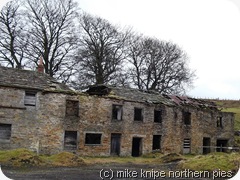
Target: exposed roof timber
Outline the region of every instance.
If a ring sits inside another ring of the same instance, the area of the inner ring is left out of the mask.
[[[116,87],[104,85],[95,85],[88,88],[90,89],[86,92],[90,95],[97,95],[116,98],[131,101],[148,103],[157,104],[161,104],[173,106],[189,106],[197,108],[206,109],[218,110],[218,106],[213,102],[205,100],[192,98],[191,97],[183,96],[170,95],[157,93],[156,91],[152,91],[133,89],[132,88]]]

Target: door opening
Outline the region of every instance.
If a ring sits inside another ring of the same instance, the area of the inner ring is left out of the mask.
[[[211,142],[210,138],[206,137],[204,137],[203,140],[203,154],[207,154],[211,152],[210,148],[211,144]]]
[[[153,135],[153,141],[152,146],[152,150],[159,150],[160,152],[161,146],[161,135]]]
[[[111,155],[118,155],[119,157],[120,153],[121,138],[121,134],[116,133],[112,133],[111,136]]]
[[[217,147],[216,151],[219,152],[227,152],[227,148],[228,140],[226,140],[218,139],[217,142]]]
[[[137,137],[133,137],[132,144],[132,155],[133,157],[137,157],[141,155],[142,153],[142,138]]]

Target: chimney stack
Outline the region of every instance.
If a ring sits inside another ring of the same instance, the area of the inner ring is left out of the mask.
[[[41,73],[44,73],[44,69],[43,60],[42,56],[40,56],[39,65],[38,63],[37,71]]]

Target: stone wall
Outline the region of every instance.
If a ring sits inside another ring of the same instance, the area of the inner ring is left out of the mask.
[[[185,138],[190,139],[191,145],[191,153],[202,153],[203,137],[207,137],[211,138],[211,146],[216,146],[217,139],[227,139],[229,147],[233,145],[233,126],[234,116],[230,113],[224,113],[216,111],[200,109],[189,107],[166,106],[148,103],[139,103],[116,98],[112,98],[82,94],[67,94],[56,92],[44,92],[40,91],[36,92],[36,106],[24,106],[25,89],[8,88],[1,87],[0,92],[0,123],[12,125],[10,140],[0,140],[0,149],[9,149],[22,147],[34,150],[40,153],[51,154],[61,152],[67,147],[74,147],[70,151],[75,151],[81,155],[108,156],[111,154],[111,134],[120,135],[120,156],[128,156],[132,155],[133,141],[135,137],[135,148],[139,146],[140,155],[152,152],[153,142],[153,135],[161,135],[160,150],[165,153],[170,152],[183,153],[183,144]],[[100,134],[101,138],[100,144],[96,139],[97,144],[86,143],[86,134]],[[113,105],[121,105],[122,109],[121,120],[112,119]],[[134,108],[142,108],[142,121],[134,121]],[[154,109],[161,110],[162,114],[162,123],[154,122]],[[185,125],[183,119],[183,111],[191,113],[191,125]],[[222,117],[222,127],[217,127],[217,121],[218,117]],[[71,133],[67,138],[66,131]],[[66,147],[64,143],[70,143]]]
[[[184,125],[182,114],[183,108],[177,107],[173,107],[159,106],[151,104],[146,104],[128,101],[124,101],[120,99],[101,98],[96,96],[79,96],[80,108],[80,124],[78,128],[80,135],[79,146],[78,153],[85,155],[110,155],[111,135],[113,133],[121,134],[121,142],[120,155],[127,156],[132,155],[132,141],[134,137],[142,138],[142,154],[148,153],[152,152],[153,140],[153,135],[161,135],[161,151],[165,153],[168,152],[172,152],[183,153],[183,142],[185,137],[191,139],[191,153],[202,153],[203,137],[211,137],[211,146],[215,146],[217,138],[224,138],[229,140],[229,146],[233,146],[233,114],[229,113],[221,113],[208,110],[202,110],[189,107],[188,109],[184,108],[185,111],[191,112],[191,125]],[[85,134],[89,132],[92,133],[102,133],[102,141],[101,145],[91,146],[85,144]],[[112,120],[112,105],[122,105],[122,120]],[[143,112],[143,121],[134,121],[134,107],[142,108]],[[162,123],[154,123],[154,109],[161,109],[163,113],[162,116]],[[216,122],[218,116],[222,116],[224,126],[221,128],[217,127]]]
[[[32,107],[28,107],[24,106],[24,101],[25,91],[21,89],[7,88],[1,88],[0,91],[0,123],[7,124],[11,124],[11,136],[10,140],[0,140],[1,145],[1,149],[5,149],[23,147],[28,148],[32,146],[32,142],[33,142],[36,135],[36,127],[38,127],[38,122],[36,122],[37,113],[39,108],[38,106]],[[37,93],[36,100],[38,103],[38,98],[39,96]]]

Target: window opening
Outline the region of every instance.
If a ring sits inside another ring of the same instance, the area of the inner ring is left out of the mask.
[[[222,129],[223,126],[222,117],[217,117],[217,127],[221,127]]]
[[[11,136],[11,124],[0,124],[0,140],[10,140]]]
[[[95,145],[101,144],[101,138],[102,134],[92,133],[86,133],[85,138],[85,144],[95,144],[93,145],[97,144]]]
[[[122,120],[122,106],[120,105],[113,105],[112,108],[112,119],[115,120]]]
[[[154,110],[154,122],[161,123],[162,121],[162,111],[160,110]]]
[[[192,113],[188,112],[183,111],[183,120],[185,125],[191,125],[191,114]]]
[[[134,121],[143,121],[142,110],[141,108],[134,108]]]
[[[26,91],[25,94],[24,101],[24,105],[27,106],[36,106],[36,92],[34,92]]]
[[[67,100],[66,101],[66,116],[78,116],[79,112],[79,101]]]
[[[64,140],[64,149],[67,150],[76,150],[77,148],[77,131],[65,131]]]

